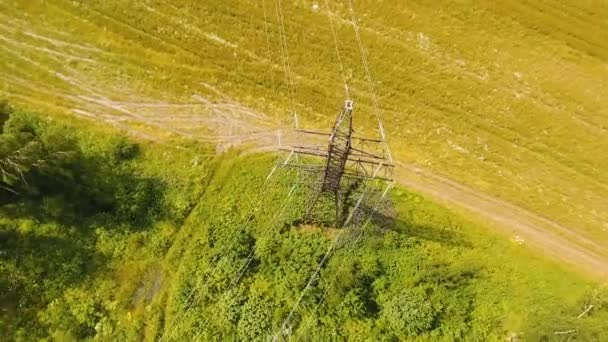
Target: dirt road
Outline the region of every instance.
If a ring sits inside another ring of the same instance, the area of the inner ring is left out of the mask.
[[[508,236],[515,237],[552,258],[574,267],[586,273],[603,278],[608,278],[608,248],[588,239],[575,231],[517,206],[453,181],[445,177],[436,175],[417,166],[397,161],[396,181],[400,184],[422,194],[451,206],[462,208],[474,214],[491,222],[493,226]]]

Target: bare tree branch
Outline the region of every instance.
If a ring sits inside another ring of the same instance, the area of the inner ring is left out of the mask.
[[[0,188],[8,191],[16,195],[18,195],[20,194],[16,191],[6,186],[0,184]]]

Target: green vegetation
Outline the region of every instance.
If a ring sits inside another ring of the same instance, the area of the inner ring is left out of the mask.
[[[412,162],[578,230],[594,241],[608,242],[607,132],[608,70],[605,66],[608,53],[607,1],[531,1],[507,0],[501,1],[358,1],[354,4],[395,157],[403,162]],[[116,1],[20,0],[0,3],[0,18],[2,91],[15,105],[55,113],[72,112],[162,138],[167,131],[207,138],[209,134],[205,121],[213,128],[213,116],[205,107],[153,106],[197,103],[195,95],[211,99],[236,101],[285,123],[292,117],[286,113],[292,107],[283,67],[276,1],[153,1]],[[343,99],[343,87],[324,1],[282,2],[287,46],[294,82],[294,102],[305,126],[328,127]],[[356,105],[358,129],[371,135],[376,125],[346,2],[330,2],[340,54]]]
[[[9,340],[51,340],[152,341],[164,336],[166,340],[267,340],[274,334],[288,333],[303,340],[499,340],[516,335],[523,340],[607,340],[605,323],[608,319],[608,289],[584,279],[532,254],[527,248],[490,234],[485,228],[412,193],[397,188],[392,195],[396,217],[393,223],[374,221],[357,240],[358,232],[348,232],[285,326],[284,321],[338,230],[300,225],[306,189],[292,186],[292,175],[279,172],[265,184],[274,157],[267,155],[239,156],[237,151],[216,157],[209,146],[178,139],[167,142],[134,142],[106,128],[76,121],[41,120],[40,116],[17,112],[2,127],[0,159],[3,167],[0,219],[0,334]],[[7,160],[19,156],[18,168],[6,168]],[[580,318],[576,318],[590,303],[595,306]],[[568,335],[555,335],[555,331],[571,331]]]

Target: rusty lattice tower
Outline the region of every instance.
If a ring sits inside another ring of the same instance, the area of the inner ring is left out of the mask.
[[[298,162],[286,163],[285,166],[297,168],[320,175],[320,180],[314,184],[315,190],[307,207],[306,219],[310,221],[314,214],[327,211],[330,206],[335,213],[335,226],[340,227],[344,224],[345,215],[348,211],[348,196],[362,181],[381,180],[388,181],[392,180],[392,165],[385,156],[383,140],[358,137],[353,135],[353,104],[352,100],[347,100],[343,109],[339,114],[330,133],[307,130],[296,130],[299,134],[304,135],[298,141],[311,141],[304,136],[310,137],[329,136],[328,145],[292,145],[281,149],[300,155],[325,158],[323,163],[309,158],[307,163]]]

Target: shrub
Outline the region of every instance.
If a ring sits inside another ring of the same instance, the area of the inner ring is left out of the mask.
[[[382,311],[382,315],[392,333],[399,337],[416,336],[424,332],[432,329],[436,314],[432,306],[421,293],[410,290],[406,290],[395,296],[386,303]]]

